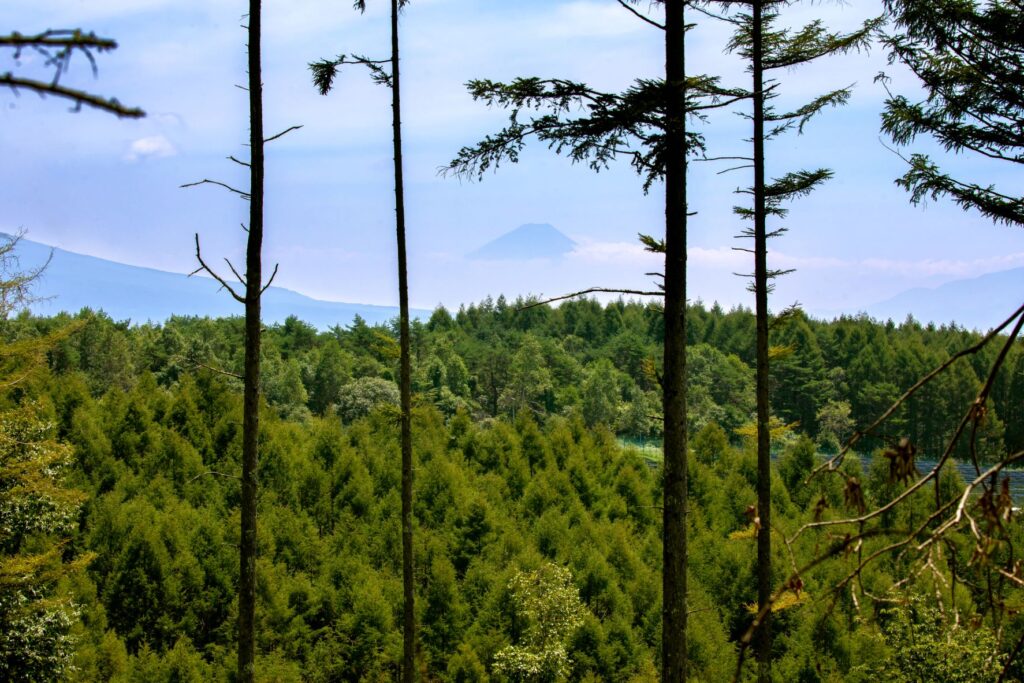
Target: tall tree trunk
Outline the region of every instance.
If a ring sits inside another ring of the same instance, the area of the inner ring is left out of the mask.
[[[415,629],[413,555],[413,522],[412,515],[413,475],[411,425],[411,383],[410,338],[402,150],[401,127],[401,115],[399,31],[399,0],[391,0],[392,55],[391,59],[393,80],[392,89],[394,162],[400,319],[400,395],[401,417],[400,434],[402,466],[401,490],[403,590],[403,650],[402,683],[412,683],[415,679]]]
[[[686,341],[686,241],[687,219],[686,176],[687,171],[685,66],[684,43],[685,37],[684,0],[666,0],[666,135],[667,155],[665,177],[666,192],[665,291],[665,324],[663,398],[664,419],[663,588],[662,680],[666,683],[685,683],[687,676],[687,526]]]
[[[256,551],[257,534],[256,523],[260,372],[262,266],[264,155],[261,68],[261,0],[250,0],[248,32],[248,63],[250,110],[250,145],[251,153],[250,206],[245,281],[245,334],[241,522],[238,637],[238,678],[243,683],[254,682]]]
[[[754,0],[752,4],[753,25],[752,30],[754,201],[754,220],[756,348],[757,478],[757,506],[760,525],[757,536],[757,580],[759,613],[769,605],[772,589],[770,523],[770,483],[771,469],[769,419],[768,366],[768,288],[764,143],[765,103],[763,88],[763,0]],[[764,617],[756,636],[756,650],[758,665],[758,680],[763,683],[770,680],[771,616],[769,611]]]

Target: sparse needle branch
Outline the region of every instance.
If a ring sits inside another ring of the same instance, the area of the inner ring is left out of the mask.
[[[309,67],[312,73],[314,85],[322,95],[327,95],[332,89],[340,68],[345,65],[354,65],[366,67],[370,71],[371,80],[377,84],[392,88],[394,83],[391,72],[385,69],[384,65],[391,65],[391,59],[375,60],[359,55],[341,55],[333,60],[325,59],[310,63]]]
[[[471,147],[464,147],[442,172],[477,179],[503,162],[517,163],[528,138],[535,138],[559,154],[567,155],[574,163],[585,163],[595,171],[603,170],[618,157],[624,156],[644,179],[645,191],[664,176],[666,155],[665,122],[666,85],[662,80],[639,79],[623,93],[608,93],[595,90],[581,83],[566,79],[516,78],[508,83],[480,80],[469,81],[468,88],[475,100],[511,110],[508,126]],[[720,87],[717,78],[700,76],[685,78],[687,116],[701,120],[703,111],[727,106],[744,97],[741,91]],[[706,157],[703,136],[696,132],[686,131],[686,152],[693,157]],[[528,117],[523,112],[538,112]]]

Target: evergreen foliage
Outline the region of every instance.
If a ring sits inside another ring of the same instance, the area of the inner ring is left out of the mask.
[[[971,152],[989,159],[1018,165],[1024,163],[1024,56],[1021,37],[1024,32],[1024,13],[1019,2],[1002,0],[939,0],[935,2],[887,0],[886,7],[898,32],[884,36],[892,60],[904,63],[919,78],[925,97],[917,103],[900,94],[890,94],[882,120],[882,128],[898,145],[907,145],[922,135],[934,137],[945,150],[956,153]],[[910,192],[914,204],[930,197],[948,196],[964,209],[974,209],[996,221],[1018,226],[1024,225],[1024,201],[1011,190],[999,190],[995,186],[954,178],[925,154],[916,153],[909,156],[909,170],[896,183]]]
[[[508,647],[528,647],[529,620],[510,586],[514,576],[552,564],[568,571],[582,607],[581,622],[563,641],[568,680],[651,681],[660,663],[660,459],[621,441],[641,436],[620,413],[586,425],[584,392],[566,390],[614,366],[617,404],[643,401],[658,371],[660,310],[641,303],[580,301],[516,313],[517,304],[490,301],[450,313],[439,310],[414,338],[414,375],[429,377],[429,367],[464,365],[464,380],[447,386],[464,404],[452,411],[430,381],[416,391],[413,430],[420,459],[415,510],[421,538],[416,557],[417,620],[422,631],[417,667],[439,681],[500,680],[496,656]],[[21,390],[52,438],[71,445],[67,482],[89,496],[63,547],[90,561],[87,569],[48,584],[76,606],[65,632],[75,638],[68,680],[230,680],[234,673],[242,382],[206,368],[241,369],[241,321],[175,318],[162,325],[126,326],[87,310],[74,319],[18,317],[3,325],[4,340],[34,340],[75,322],[78,330],[53,343],[45,365]],[[400,525],[396,367],[393,327],[360,324],[316,334],[294,323],[268,327],[262,351],[267,364],[294,362],[306,392],[267,393],[262,406],[258,609],[256,615],[257,671],[271,680],[371,680],[396,678],[401,666],[402,579],[394,544]],[[750,622],[756,589],[751,517],[757,474],[752,425],[751,312],[692,306],[689,311],[690,342],[701,360],[691,380],[706,393],[691,426],[690,667],[700,680],[729,680],[736,661],[735,643]],[[774,670],[789,680],[869,680],[868,662],[897,671],[900,656],[865,594],[832,588],[856,566],[857,554],[839,553],[802,577],[799,599],[790,592],[775,613]],[[818,414],[832,401],[850,403],[852,415],[867,411],[865,388],[890,381],[898,392],[917,379],[919,368],[894,361],[914,348],[923,367],[978,338],[957,328],[881,324],[862,317],[803,321],[821,352],[803,381],[833,381],[811,410]],[[809,468],[822,462],[811,433],[799,425],[773,432],[782,450],[772,482],[773,526],[788,534],[805,521],[843,517],[853,510],[838,478],[804,481]],[[966,539],[955,535],[956,599],[928,571],[916,580],[928,595],[941,588],[947,617],[955,605],[962,627],[996,633],[993,619],[1003,624],[1003,639],[975,641],[1009,655],[1021,625],[988,602],[982,566]],[[554,394],[539,411],[490,410],[488,377],[493,377],[500,396],[511,377],[492,374],[494,353],[508,356],[527,333],[539,349],[536,359],[550,374]],[[317,416],[307,404],[322,350],[334,344],[348,355],[343,388],[369,380],[392,389],[389,398],[343,420],[336,404]],[[868,450],[843,464],[846,476],[859,478],[866,504],[875,506],[902,489],[889,479],[889,460]],[[863,591],[879,597],[917,569],[910,559],[886,555],[862,574]],[[952,424],[956,403],[920,404],[915,396],[903,412],[902,428],[909,434]],[[929,490],[881,519],[882,528],[900,531],[922,520],[935,503]],[[775,542],[776,565],[804,564],[833,542],[807,535],[789,548]],[[992,399],[991,416],[1011,411],[1022,401],[1009,371]],[[961,379],[940,391],[971,395],[986,361],[964,361]],[[998,589],[1011,607],[1020,598],[1010,584]],[[1021,448],[1007,428],[998,449]],[[888,541],[866,538],[863,553],[870,554]],[[955,495],[956,481],[943,479],[943,496]],[[795,409],[783,393],[778,412]],[[951,565],[934,566],[949,581]],[[1020,535],[1015,517],[1006,533]],[[1019,343],[1009,367],[1019,367]],[[716,415],[738,426],[720,427]]]

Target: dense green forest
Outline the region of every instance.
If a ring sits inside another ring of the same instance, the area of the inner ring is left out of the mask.
[[[439,172],[473,179],[513,162],[533,140],[598,172],[624,160],[639,174],[638,192],[664,188],[664,232],[638,235],[643,249],[665,257],[648,290],[595,288],[545,301],[500,298],[410,321],[402,134],[399,17],[411,0],[390,0],[390,56],[345,54],[311,63],[302,78],[327,95],[341,71],[359,67],[390,92],[399,316],[386,326],[355,321],[323,331],[294,318],[267,326],[261,299],[279,270],[264,263],[264,232],[277,234],[280,213],[265,227],[265,146],[303,125],[265,134],[261,0],[249,0],[245,17],[248,135],[244,187],[206,178],[181,187],[213,185],[247,201],[244,263],[220,265],[194,234],[197,266],[241,306],[238,319],[175,317],[159,324],[118,321],[91,309],[44,319],[25,311],[44,267],[23,271],[14,252],[19,236],[0,239],[0,679],[179,683],[185,681],[620,682],[998,682],[1024,679],[1024,539],[1011,475],[1024,458],[1024,305],[988,332],[853,316],[823,322],[769,300],[779,269],[767,240],[784,235],[789,206],[834,176],[781,151],[777,141],[851,98],[851,87],[832,83],[802,102],[779,101],[796,67],[879,45],[919,89],[914,102],[883,72],[881,130],[900,148],[925,137],[949,154],[968,153],[1004,166],[1024,162],[1022,11],[1016,0],[889,0],[848,32],[833,32],[819,18],[791,27],[789,0],[618,0],[617,6],[664,43],[664,75],[635,77],[618,93],[554,76],[468,81],[470,97],[511,114],[505,127],[461,148]],[[752,307],[726,311],[694,300],[687,288],[688,225],[702,219],[687,199],[697,160],[715,174],[745,171],[733,212],[747,254]],[[91,65],[117,42],[76,29],[0,35],[20,71],[0,74],[0,85],[134,120],[146,112],[60,82],[75,54]],[[1024,202],[969,163],[945,169],[924,152],[894,150],[906,165],[897,182],[913,203],[942,199],[1010,227],[1024,228]],[[686,45],[694,17],[733,32],[719,46],[742,66],[742,82],[693,72]],[[738,114],[751,126],[730,148],[704,136],[721,114]],[[602,303],[580,296],[597,291],[639,297]],[[161,155],[174,147],[161,137],[135,140]]]
[[[659,463],[624,442],[658,438],[659,306],[584,300],[527,308],[498,298],[451,313],[441,308],[412,328],[415,411],[418,622],[422,631],[418,664],[427,680],[657,680],[660,621]],[[9,319],[1,328],[8,349],[45,340],[45,359],[8,395],[4,411],[43,454],[54,448],[65,486],[83,494],[61,503],[68,519],[50,529],[67,564],[51,576],[49,638],[23,640],[7,631],[0,645],[8,668],[67,650],[67,680],[170,681],[232,680],[241,412],[240,378],[242,319],[173,318],[163,325],[131,325],[85,310],[75,317]],[[393,680],[401,660],[401,576],[399,554],[397,339],[394,328],[356,323],[322,332],[294,319],[265,330],[257,631],[260,681]],[[885,538],[870,538],[807,571],[776,614],[775,668],[783,680],[991,680],[1023,628],[1012,604],[990,604],[991,577],[967,537],[951,536],[941,573],[919,575],[907,602],[873,602],[916,568],[914,558],[880,557],[852,584],[842,579]],[[861,500],[852,499],[842,477],[804,478],[822,458],[929,369],[980,338],[962,329],[846,318],[824,323],[793,314],[774,327],[773,399],[778,419],[774,525],[785,535],[810,519],[838,518],[887,500],[902,483],[891,479],[881,436],[842,466],[863,483]],[[696,679],[728,681],[736,664],[736,642],[753,619],[755,554],[750,512],[754,500],[752,313],[690,307],[691,656]],[[899,412],[893,434],[915,434],[927,458],[976,392],[990,350],[955,363],[945,379]],[[1021,446],[1024,347],[1015,344],[989,408],[982,441],[988,460]],[[837,539],[808,533],[793,546],[775,545],[778,566],[804,565]],[[881,520],[881,529],[901,530],[928,516],[935,496],[928,488]],[[941,482],[944,500],[960,492],[951,474]],[[12,443],[3,443],[5,468],[18,461]],[[943,605],[961,618],[952,624],[936,611]],[[5,524],[24,512],[3,509]],[[993,655],[998,632],[1003,654]],[[942,574],[956,574],[952,590]]]

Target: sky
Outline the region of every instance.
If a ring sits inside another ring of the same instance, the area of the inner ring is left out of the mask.
[[[472,78],[558,77],[584,81],[599,89],[617,91],[663,72],[663,35],[608,0],[413,0],[402,15],[404,120],[411,303],[420,308],[475,302],[490,294],[555,296],[593,286],[648,289],[659,260],[639,247],[636,234],[663,234],[663,188],[656,184],[647,195],[625,159],[597,174],[534,143],[521,158],[476,182],[437,174],[459,149],[502,127],[508,114],[473,101],[463,85]],[[246,170],[226,159],[245,156],[248,105],[245,91],[245,3],[239,0],[6,0],[2,32],[78,27],[118,41],[118,50],[97,56],[98,78],[80,58],[61,82],[145,108],[149,116],[132,122],[91,110],[69,113],[66,101],[0,92],[0,232],[25,231],[29,239],[121,262],[179,272],[195,269],[194,234],[200,234],[205,257],[242,260],[248,207],[239,197],[210,186],[181,190],[180,185],[209,177],[245,188]],[[265,0],[264,5],[265,129],[268,135],[297,124],[303,128],[267,145],[265,262],[281,264],[276,284],[322,299],[388,305],[397,303],[389,93],[358,71],[343,71],[330,95],[322,98],[311,85],[308,62],[342,53],[387,57],[389,2],[371,0],[362,16],[345,0]],[[873,76],[886,70],[893,90],[916,97],[916,83],[877,46],[869,52],[832,58],[779,74],[780,109],[840,86],[856,84],[848,106],[825,112],[801,134],[771,142],[767,151],[769,176],[801,168],[831,167],[836,177],[813,195],[792,204],[785,235],[772,243],[770,266],[797,270],[777,282],[771,305],[778,310],[797,301],[818,316],[857,311],[908,289],[1024,266],[1024,231],[997,225],[942,200],[915,207],[893,182],[905,166],[878,130],[885,92]],[[749,170],[722,173],[728,166],[697,162],[690,170],[689,298],[730,306],[753,304],[740,273],[750,272],[749,255],[736,249],[735,189],[750,184]],[[574,252],[559,260],[481,262],[466,255],[523,223],[550,223],[578,243]],[[723,52],[728,30],[701,20],[688,39],[688,69],[722,76],[723,85],[746,85],[749,78],[736,57]],[[835,29],[852,29],[881,9],[872,2],[796,4],[783,16],[794,26],[819,18]],[[946,156],[925,138],[903,151],[935,152],[951,172],[973,180],[1020,188],[1020,171],[970,158]],[[712,155],[742,154],[750,123],[734,112],[723,112],[701,127]],[[38,56],[0,53],[0,71],[45,75]],[[638,5],[657,19],[659,8]]]

